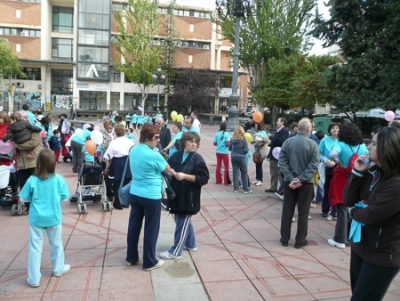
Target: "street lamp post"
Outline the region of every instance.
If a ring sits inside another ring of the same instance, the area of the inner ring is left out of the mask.
[[[157,68],[157,72],[153,72],[152,74],[152,78],[157,81],[158,89],[157,98],[157,102],[156,109],[158,112],[159,108],[160,92],[160,84],[161,80],[164,81],[166,77],[166,74],[162,72],[162,70],[161,66],[158,66]]]
[[[239,56],[239,45],[240,23],[240,17],[250,17],[252,14],[253,5],[252,4],[253,0],[216,0],[216,8],[219,16],[225,18],[229,15],[235,16],[235,30],[234,43],[233,64],[232,87],[232,91],[229,97],[229,103],[227,127],[227,131],[233,132],[239,124],[239,115],[238,104],[240,97],[237,92],[238,78]]]

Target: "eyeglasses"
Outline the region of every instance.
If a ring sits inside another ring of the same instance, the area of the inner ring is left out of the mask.
[[[158,135],[153,137],[155,139],[160,139],[160,136]]]

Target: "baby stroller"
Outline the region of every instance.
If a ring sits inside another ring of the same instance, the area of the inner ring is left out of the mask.
[[[82,202],[91,200],[95,203],[102,201],[102,211],[111,211],[112,207],[112,203],[106,200],[105,195],[105,191],[106,191],[102,166],[98,164],[94,163],[84,163],[81,171],[78,176],[78,180],[77,187],[75,194],[70,197],[70,203],[77,206],[77,210],[78,214],[87,214],[87,206]]]
[[[12,215],[22,215],[24,211],[25,207],[24,203],[19,201],[18,190],[18,178],[16,169],[14,165],[13,159],[8,155],[0,154],[0,206],[5,207],[11,206]]]

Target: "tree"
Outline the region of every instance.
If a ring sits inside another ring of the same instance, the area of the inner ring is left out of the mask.
[[[265,99],[263,104],[268,107],[276,106],[285,109],[290,107],[313,108],[315,103],[323,103],[330,102],[332,98],[331,92],[327,88],[326,84],[324,80],[324,75],[327,69],[338,61],[338,57],[324,56],[308,56],[298,53],[280,59],[272,58],[268,60],[268,64],[266,78],[263,87],[258,90],[255,95],[257,99]]]
[[[144,108],[148,93],[148,87],[153,84],[152,73],[160,63],[161,57],[161,51],[160,47],[156,46],[154,41],[156,36],[159,32],[160,22],[160,17],[157,8],[157,3],[149,0],[129,0],[126,11],[115,11],[114,14],[119,34],[116,37],[118,43],[113,43],[116,50],[121,54],[122,60],[114,58],[115,68],[124,73],[128,80],[138,85],[142,93],[141,107]]]
[[[20,62],[17,56],[13,53],[11,45],[8,41],[4,39],[0,39],[0,82],[1,84],[1,79],[6,78],[8,79],[7,89],[9,93],[9,110],[12,111],[14,106],[13,102],[14,98],[14,94],[16,86],[12,82],[12,77],[17,75],[24,76]]]
[[[240,35],[240,49],[239,64],[244,68],[252,75],[251,87],[252,93],[256,92],[258,88],[263,86],[270,71],[268,69],[268,60],[273,58],[278,60],[292,54],[305,51],[310,48],[309,38],[306,34],[312,18],[312,10],[314,6],[314,0],[267,0],[260,3],[253,12],[254,16],[246,19],[242,23]],[[234,16],[229,16],[225,19],[214,19],[213,21],[221,27],[221,32],[225,38],[234,43]],[[262,104],[266,103],[266,98],[257,98],[257,103]],[[261,94],[256,94],[261,97]]]
[[[337,44],[340,48],[344,63],[333,66],[328,73],[328,82],[335,95],[332,102],[341,112],[352,112],[380,107],[384,109],[390,109],[395,110],[400,102],[400,51],[400,2],[396,0],[377,1],[373,0],[332,0],[328,3],[331,7],[330,11],[331,19],[324,20],[318,15],[315,22],[314,36],[324,40],[326,46]]]
[[[218,91],[216,88],[216,74],[214,74],[209,70],[202,70],[193,68],[183,69],[178,72],[173,83],[173,95],[169,102],[169,106],[172,110],[176,110],[184,112],[189,112],[193,110],[204,111],[209,112],[210,102],[217,97]]]

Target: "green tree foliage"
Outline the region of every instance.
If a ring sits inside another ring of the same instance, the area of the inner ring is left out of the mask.
[[[378,107],[395,110],[400,102],[400,1],[396,0],[329,0],[331,19],[323,20],[321,16],[316,16],[314,36],[324,40],[326,47],[335,44],[340,46],[344,62],[331,68],[327,74],[329,87],[334,91],[334,97],[332,102],[341,112],[353,112]]]
[[[0,38],[0,84],[3,77],[8,79],[7,87],[9,98],[9,110],[13,111],[14,103],[14,94],[16,86],[11,81],[13,76],[20,75],[18,76],[23,77],[26,75],[22,72],[22,68],[19,60],[17,56],[13,53],[12,48],[10,44],[7,40]]]
[[[262,88],[257,91],[255,96],[264,106],[269,107],[276,106],[285,109],[291,107],[299,107],[312,109],[315,103],[325,103],[330,101],[332,96],[330,90],[326,88],[326,84],[324,80],[324,74],[328,67],[337,63],[338,58],[329,56],[308,56],[298,53],[280,59],[272,58],[268,61],[268,65],[267,69],[266,78]]]
[[[259,4],[253,12],[254,16],[242,21],[240,36],[240,49],[239,64],[248,71],[254,77],[251,83],[253,92],[257,91],[258,86],[262,87],[269,73],[268,66],[268,59],[282,59],[289,55],[307,50],[310,46],[306,33],[312,17],[312,10],[314,6],[314,0],[267,0],[263,1],[253,1]],[[225,19],[214,19],[213,21],[221,27],[221,32],[225,38],[234,43],[234,16],[229,16]],[[263,103],[258,99],[256,99],[257,103]]]
[[[161,51],[160,47],[156,46],[154,42],[155,36],[159,33],[160,23],[160,17],[157,8],[157,3],[149,0],[129,0],[126,11],[115,11],[114,14],[119,34],[116,37],[118,42],[113,45],[123,58],[122,62],[118,59],[114,58],[115,69],[125,73],[126,78],[140,87],[142,94],[142,103],[141,105],[144,109],[146,99],[148,95],[148,87],[153,84],[152,73],[160,63],[161,57]]]
[[[216,88],[216,75],[209,70],[204,70],[196,69],[192,67],[192,68],[180,70],[173,81],[173,95],[169,102],[169,106],[170,110],[175,110],[185,112],[196,110],[200,112],[209,112],[210,102],[217,96],[218,92]]]

